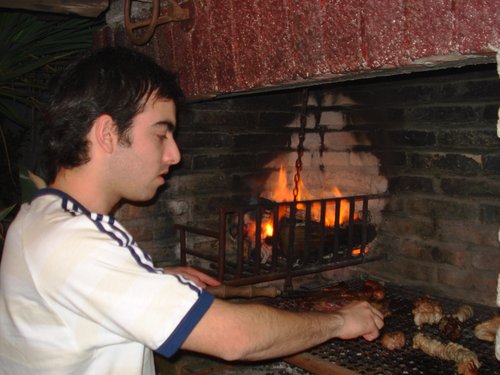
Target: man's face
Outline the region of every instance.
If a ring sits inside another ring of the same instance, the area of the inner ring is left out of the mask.
[[[180,160],[180,153],[173,136],[173,132],[176,124],[175,105],[172,100],[162,99],[157,100],[156,96],[152,95],[144,106],[144,111],[135,117],[129,131],[130,145],[118,144],[113,162],[116,166],[113,170],[114,179],[113,188],[120,198],[135,201],[145,201],[153,198],[157,190],[165,181],[164,177],[168,172],[171,165],[177,164]]]

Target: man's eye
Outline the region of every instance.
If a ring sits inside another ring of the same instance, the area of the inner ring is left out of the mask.
[[[167,136],[163,134],[164,135],[158,135],[158,138],[162,141],[167,139]]]

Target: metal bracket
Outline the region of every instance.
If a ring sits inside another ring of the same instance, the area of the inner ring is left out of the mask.
[[[171,22],[189,20],[194,14],[194,7],[191,0],[180,1],[172,0],[166,0],[167,4],[166,9],[166,14],[160,15],[160,0],[152,0],[152,9],[151,18],[132,22],[130,13],[133,0],[125,0],[124,7],[124,21],[125,29],[130,40],[137,45],[142,45],[148,42],[152,37],[157,26],[164,23]],[[141,33],[135,33],[134,29],[147,28]]]

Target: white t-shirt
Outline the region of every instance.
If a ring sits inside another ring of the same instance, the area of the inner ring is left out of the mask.
[[[141,250],[131,236],[113,217],[91,213],[65,193],[52,189],[42,189],[31,204],[24,204],[9,229],[0,266],[0,374],[17,375],[28,374],[35,375],[111,375],[154,374],[152,350],[168,357],[174,354],[213,302],[213,296],[179,275],[166,274],[154,267],[150,257]]]

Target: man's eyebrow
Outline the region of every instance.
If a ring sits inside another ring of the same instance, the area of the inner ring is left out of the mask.
[[[159,126],[166,127],[168,131],[172,132],[175,130],[176,126],[174,122],[167,120],[163,121],[159,121],[154,124],[155,126]]]

